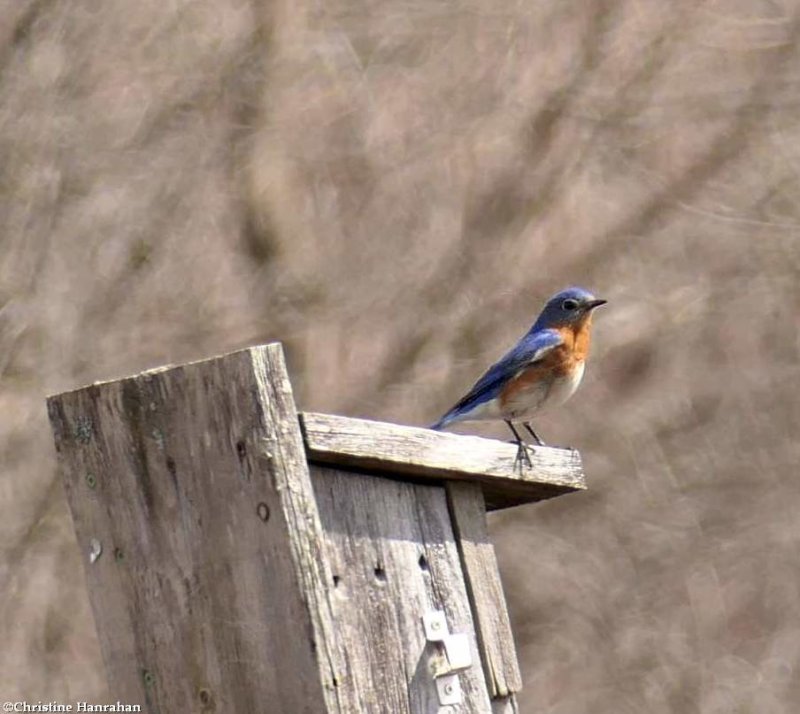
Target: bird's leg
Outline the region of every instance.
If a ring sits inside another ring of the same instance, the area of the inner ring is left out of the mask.
[[[519,464],[526,463],[528,467],[533,466],[525,444],[521,437],[510,420],[505,420],[513,434],[518,448],[516,460]]]
[[[523,425],[527,430],[533,438],[534,438],[538,445],[543,446],[546,444],[536,433],[533,429],[529,422],[523,422]]]

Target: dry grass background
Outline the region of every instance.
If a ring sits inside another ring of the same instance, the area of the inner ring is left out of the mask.
[[[566,284],[583,284],[612,301],[596,318],[596,351],[583,389],[561,413],[538,424],[547,440],[578,446],[584,454],[592,491],[497,515],[492,522],[524,670],[523,711],[540,714],[793,714],[800,710],[800,403],[798,396],[800,337],[800,2],[780,1],[598,0],[594,2],[291,0],[1,0],[0,5],[0,556],[0,692],[4,698],[97,700],[107,696],[76,545],[54,462],[43,396],[81,384],[274,339],[285,341],[301,407],[424,425],[440,413],[529,325],[545,296]]]

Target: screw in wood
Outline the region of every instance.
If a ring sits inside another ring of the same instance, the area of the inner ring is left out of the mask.
[[[205,708],[213,705],[213,698],[211,693],[208,689],[202,688],[198,691],[198,698],[202,706]]]

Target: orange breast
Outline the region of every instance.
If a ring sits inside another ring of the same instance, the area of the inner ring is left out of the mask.
[[[512,413],[528,402],[533,410],[546,399],[552,384],[556,381],[571,375],[587,357],[591,339],[591,313],[578,324],[558,329],[563,341],[562,345],[552,350],[540,361],[523,371],[506,385],[499,395],[500,409]]]
[[[591,330],[592,314],[588,313],[579,323],[572,327],[566,328],[561,332],[566,345],[569,345],[572,359],[578,362],[584,361],[588,355],[591,341]]]
[[[592,319],[591,312],[578,323],[573,326],[563,327],[558,329],[563,341],[563,345],[566,353],[563,361],[570,366],[574,366],[574,363],[584,361],[588,355],[591,341],[591,323]]]

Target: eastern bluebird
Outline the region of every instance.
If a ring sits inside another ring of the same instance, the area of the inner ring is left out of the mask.
[[[512,349],[486,371],[467,394],[460,400],[430,428],[439,430],[459,421],[504,420],[511,430],[518,446],[518,459],[530,462],[524,443],[513,423],[520,422],[540,446],[544,444],[529,423],[530,418],[541,410],[562,404],[575,392],[582,379],[590,343],[592,313],[595,308],[608,302],[579,287],[571,287],[555,294],[547,303],[533,326]]]

